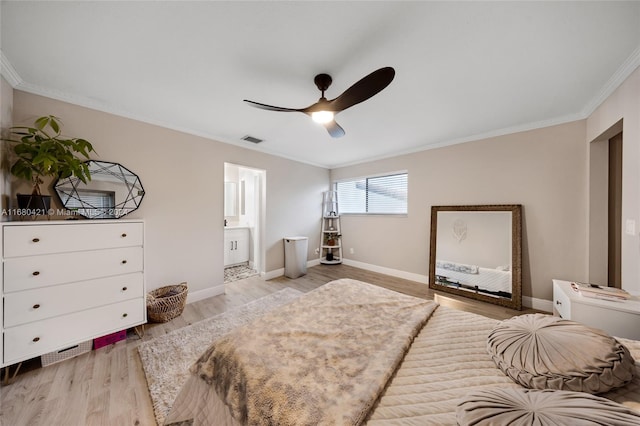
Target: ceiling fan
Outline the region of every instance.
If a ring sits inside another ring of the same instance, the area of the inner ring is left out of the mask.
[[[325,92],[332,83],[332,79],[330,75],[326,74],[319,74],[315,76],[314,82],[318,88],[322,93],[321,98],[315,103],[305,108],[296,109],[273,106],[260,103],[244,99],[249,105],[259,108],[272,111],[289,112],[301,112],[311,116],[313,120],[323,125],[332,137],[336,138],[344,136],[345,132],[343,128],[334,121],[334,115],[338,113],[370,98],[384,89],[391,83],[395,75],[395,70],[391,67],[385,67],[377,70],[364,77],[350,87],[337,97],[331,100],[325,99]]]

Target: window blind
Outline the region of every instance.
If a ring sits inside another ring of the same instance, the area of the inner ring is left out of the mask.
[[[115,204],[115,192],[105,191],[95,191],[77,190],[77,192],[82,192],[82,203],[78,198],[71,196],[71,194],[65,191],[61,198],[64,205],[69,209],[73,209],[77,211],[77,213],[90,218],[115,218],[113,211]]]
[[[408,173],[399,173],[381,176],[375,176],[335,182],[335,189],[338,193],[339,207],[340,214],[407,214]]]

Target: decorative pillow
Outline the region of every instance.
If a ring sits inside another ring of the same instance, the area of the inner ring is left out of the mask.
[[[581,392],[550,390],[532,390],[520,388],[489,388],[475,391],[465,396],[457,406],[456,415],[458,424],[463,426],[468,425],[507,425],[511,426],[538,425],[612,425],[623,426],[640,424],[640,414],[622,405],[604,398]]]
[[[604,332],[578,323],[549,315],[539,314],[530,314],[515,317],[501,322],[488,335],[488,350],[498,368],[517,383],[528,388],[568,390],[595,394],[605,392],[624,385],[631,381],[635,373],[634,360],[626,347]]]

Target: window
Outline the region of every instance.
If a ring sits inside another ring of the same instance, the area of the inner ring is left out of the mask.
[[[73,195],[74,191],[70,188],[60,188],[61,200],[67,209],[74,210],[79,214],[88,218],[116,218],[114,213],[115,205],[115,191],[108,191],[75,189],[76,196]]]
[[[407,214],[408,173],[404,172],[387,175],[368,177],[350,180],[346,180],[335,182],[335,189],[338,194],[339,210],[340,214]]]

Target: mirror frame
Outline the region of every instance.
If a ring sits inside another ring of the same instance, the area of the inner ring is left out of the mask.
[[[429,288],[435,290],[441,291],[518,310],[522,310],[522,232],[521,228],[522,218],[522,205],[469,205],[447,206],[432,206],[431,211],[431,221],[429,275]],[[449,211],[453,212],[458,211],[468,212],[481,211],[512,212],[512,218],[511,225],[512,231],[512,237],[511,242],[512,248],[511,252],[512,258],[511,268],[512,276],[512,284],[511,299],[500,297],[494,297],[481,293],[468,291],[442,285],[435,285],[436,253],[437,229],[437,216],[440,211],[445,212]]]
[[[70,211],[75,211],[78,216],[93,220],[118,219],[129,214],[138,209],[145,195],[145,191],[141,181],[138,175],[119,163],[99,160],[88,160],[84,162],[90,169],[94,166],[104,174],[108,174],[115,177],[126,185],[128,192],[125,200],[115,200],[115,204],[113,208],[97,208],[82,200],[78,190],[83,189],[91,184],[91,182],[83,183],[79,178],[72,176],[56,180],[53,185],[60,204],[66,209]],[[66,184],[72,189],[71,195],[65,190],[65,194],[79,201],[83,207],[88,207],[96,213],[92,215],[87,215],[79,213],[77,207],[68,207],[64,201],[61,193]],[[99,173],[92,171],[92,176]],[[132,177],[131,181],[125,177]],[[110,169],[117,169],[117,173],[112,170]]]

